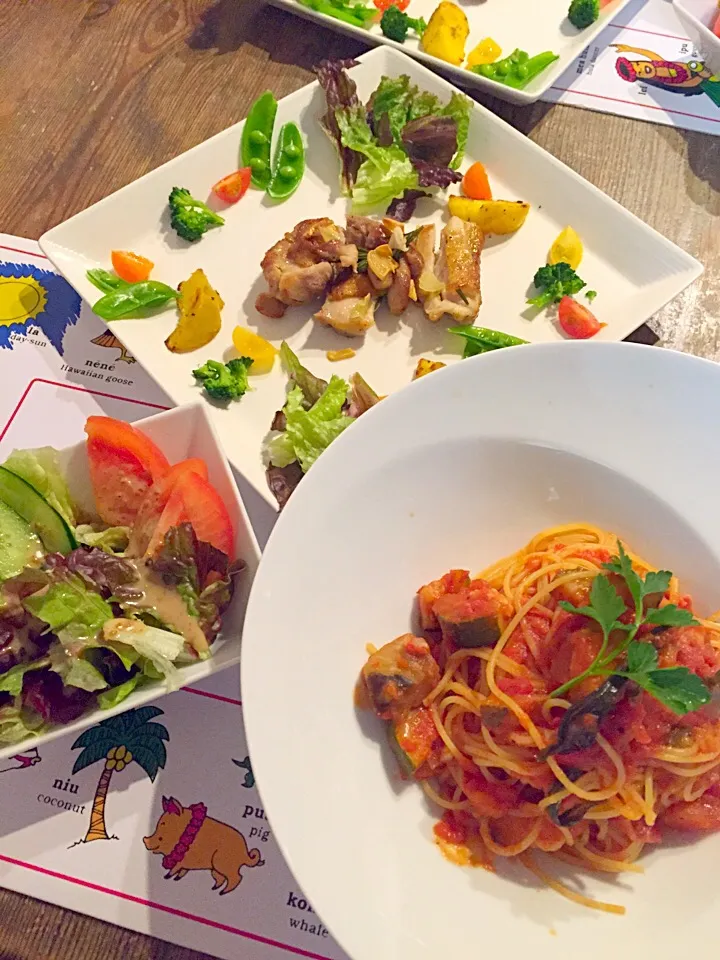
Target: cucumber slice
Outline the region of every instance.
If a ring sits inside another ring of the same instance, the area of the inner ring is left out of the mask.
[[[36,558],[43,550],[40,540],[35,534],[29,524],[5,503],[0,500],[0,582],[18,574]]]
[[[45,501],[41,495],[28,483],[5,468],[0,466],[0,500],[29,524],[31,529],[39,538],[46,552],[67,554],[77,546],[73,533],[61,515]]]

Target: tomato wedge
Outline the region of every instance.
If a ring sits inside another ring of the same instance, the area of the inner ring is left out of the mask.
[[[151,540],[147,553],[152,553],[162,541],[168,530],[182,522],[190,522],[198,539],[208,543],[224,553],[232,560],[234,556],[235,531],[229,514],[219,494],[206,478],[190,470],[185,470],[178,478],[171,492]]]
[[[145,495],[154,482],[165,476],[170,468],[167,459],[159,448],[147,437],[129,424],[108,417],[92,416],[86,421],[87,447],[90,475],[99,517],[109,525],[132,525]]]
[[[148,279],[154,266],[153,262],[144,256],[128,251],[113,250],[111,254],[111,261],[117,275],[122,279],[130,283],[141,282]]]
[[[591,311],[570,296],[564,296],[558,306],[558,320],[564,332],[573,339],[587,339],[595,336],[604,325],[600,323]]]
[[[250,184],[252,171],[250,167],[244,167],[228,175],[216,183],[212,188],[212,192],[220,199],[224,202],[229,204],[238,202],[245,194]]]
[[[198,458],[189,458],[172,466],[166,475],[158,480],[145,494],[133,524],[127,555],[133,557],[140,557],[150,551],[151,543],[154,548],[158,546],[163,537],[155,540],[154,535],[173,488],[179,477],[187,471],[193,472],[207,480],[208,474],[207,467],[204,461]]]
[[[462,186],[465,196],[472,199],[481,200],[492,200],[492,192],[486,170],[484,166],[481,162],[474,162],[465,174],[462,181]]]

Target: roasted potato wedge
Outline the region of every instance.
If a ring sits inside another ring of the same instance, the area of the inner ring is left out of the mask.
[[[524,224],[530,209],[530,204],[520,201],[492,200],[475,200],[457,196],[451,196],[448,201],[450,214],[478,225],[485,235],[505,235],[513,233],[520,229]]]
[[[211,286],[202,269],[196,269],[189,279],[179,284],[180,296],[178,302],[180,314],[176,328],[165,341],[165,345],[172,352],[184,353],[196,350],[212,341],[221,328],[221,311],[224,306],[224,302],[217,291]]]

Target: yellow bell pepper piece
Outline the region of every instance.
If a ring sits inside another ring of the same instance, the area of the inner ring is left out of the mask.
[[[548,257],[548,264],[552,265],[565,261],[573,270],[577,270],[583,257],[584,249],[580,237],[572,227],[568,226],[557,237],[551,247]]]
[[[458,66],[462,64],[465,58],[465,44],[469,34],[469,24],[465,13],[458,5],[448,0],[443,0],[433,13],[421,39],[421,47],[423,51],[442,60]]]
[[[268,372],[272,369],[277,351],[275,347],[265,339],[249,329],[238,326],[233,329],[232,338],[233,344],[239,355],[251,358],[253,362],[249,370],[249,374],[263,374]]]
[[[469,53],[465,68],[469,70],[478,65],[493,63],[501,57],[502,53],[502,48],[492,38],[488,37],[480,41],[474,49]]]

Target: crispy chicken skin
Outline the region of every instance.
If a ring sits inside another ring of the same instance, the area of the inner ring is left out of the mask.
[[[321,296],[340,270],[348,267],[354,269],[357,264],[357,246],[347,243],[344,231],[328,218],[319,218],[300,222],[265,254],[261,265],[269,290],[259,295],[256,301],[256,309],[265,316],[277,318],[282,316],[286,306],[308,303]]]
[[[419,707],[440,680],[440,671],[426,640],[410,634],[406,634],[386,644],[370,656],[362,670],[362,676],[369,699],[377,715],[383,719],[396,719],[409,709]]]
[[[354,273],[338,280],[330,289],[322,308],[313,316],[317,321],[334,329],[345,336],[361,336],[374,324],[375,292],[367,274]]]

